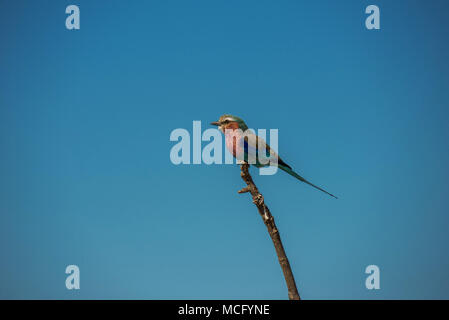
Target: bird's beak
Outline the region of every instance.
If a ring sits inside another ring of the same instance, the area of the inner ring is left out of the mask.
[[[216,121],[218,122],[212,122],[210,123],[211,125],[220,126],[220,122]]]

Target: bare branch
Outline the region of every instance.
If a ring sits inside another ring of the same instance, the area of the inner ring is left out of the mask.
[[[250,192],[250,188],[248,187],[246,187],[242,189],[237,192],[240,193],[240,194]]]
[[[241,176],[247,185],[248,186],[237,192],[242,193],[250,192],[253,198],[253,202],[257,207],[260,214],[272,240],[284,275],[288,290],[288,295],[290,300],[300,300],[300,298],[296,285],[293,274],[280,237],[280,235],[275,223],[274,218],[266,205],[265,205],[263,196],[261,195],[253,181],[251,176],[249,173],[249,164],[245,163],[241,165]]]

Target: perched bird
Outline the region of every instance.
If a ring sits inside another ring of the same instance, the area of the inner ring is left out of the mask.
[[[259,168],[274,165],[301,181],[337,199],[337,197],[310,182],[292,170],[292,168],[281,159],[275,151],[271,149],[269,145],[260,137],[249,131],[247,126],[241,118],[231,115],[222,115],[218,121],[210,123],[216,126],[225,134],[225,140],[226,146],[232,155],[239,160],[250,163]],[[265,155],[259,155],[259,150],[265,150]],[[269,161],[260,161],[264,157]]]

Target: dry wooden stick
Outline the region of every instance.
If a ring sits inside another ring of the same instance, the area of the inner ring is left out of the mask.
[[[257,207],[260,214],[272,240],[284,275],[288,290],[288,295],[290,300],[300,300],[300,298],[291,268],[282,243],[279,232],[276,226],[274,219],[265,203],[262,194],[260,194],[249,173],[249,163],[245,163],[241,165],[241,176],[247,185],[248,186],[242,189],[237,193],[245,193],[250,192],[253,198],[253,202]]]

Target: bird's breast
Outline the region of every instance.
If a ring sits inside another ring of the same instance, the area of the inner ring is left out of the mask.
[[[241,135],[239,131],[240,130],[227,130],[225,134],[225,143],[227,148],[231,154],[235,157],[236,157],[241,154],[244,150],[243,143],[241,143],[242,136]]]

